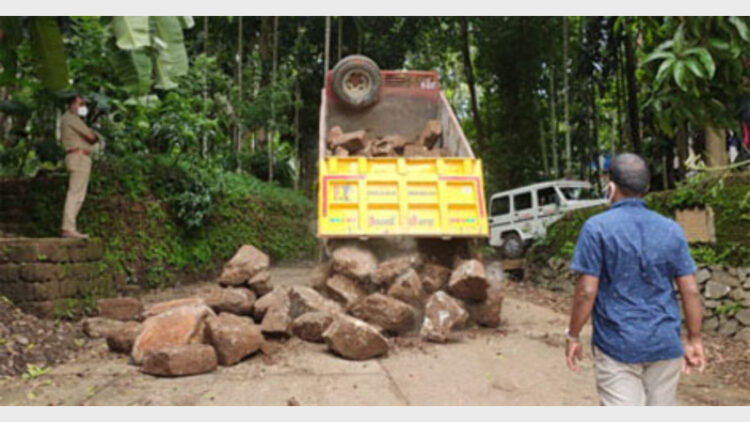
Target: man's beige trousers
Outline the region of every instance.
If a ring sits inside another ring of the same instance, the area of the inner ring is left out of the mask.
[[[670,406],[675,404],[677,388],[680,376],[682,358],[643,363],[631,364],[619,362],[608,356],[594,345],[594,363],[597,387],[601,405],[606,406],[626,405],[633,406]]]
[[[74,153],[66,155],[66,166],[68,170],[69,178],[68,189],[63,212],[62,229],[69,231],[77,231],[76,226],[76,219],[85,198],[89,181],[91,168],[91,161],[89,157],[79,153]]]

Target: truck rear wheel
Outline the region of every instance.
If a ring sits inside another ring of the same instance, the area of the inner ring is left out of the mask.
[[[345,58],[338,62],[332,72],[331,83],[333,91],[339,99],[348,105],[354,108],[366,108],[376,102],[381,82],[380,69],[374,61],[365,56],[359,55],[353,55]]]
[[[505,258],[510,259],[517,259],[523,256],[524,252],[524,245],[519,235],[515,233],[509,233],[504,235],[503,236],[503,243],[501,247],[502,252]]]

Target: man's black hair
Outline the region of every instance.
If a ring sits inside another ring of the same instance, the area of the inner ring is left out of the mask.
[[[648,190],[650,179],[650,173],[647,164],[639,155],[631,153],[618,154],[612,161],[611,170],[611,179],[626,196],[643,196]]]
[[[79,98],[83,99],[83,97],[79,94],[75,93],[77,94],[73,94],[68,97],[66,105],[69,107],[72,105],[75,100]]]

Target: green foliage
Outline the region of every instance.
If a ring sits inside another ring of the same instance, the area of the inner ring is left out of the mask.
[[[741,303],[733,302],[726,302],[721,304],[716,307],[715,312],[718,315],[723,315],[732,316],[742,309],[743,307]]]
[[[27,369],[22,375],[22,379],[26,380],[30,380],[35,379],[44,375],[48,373],[51,368],[47,367],[41,367],[34,364],[27,364]]]
[[[30,23],[31,43],[36,65],[37,73],[44,87],[51,91],[56,91],[66,88],[69,84],[65,50],[61,33],[55,17],[46,16],[30,17]]]

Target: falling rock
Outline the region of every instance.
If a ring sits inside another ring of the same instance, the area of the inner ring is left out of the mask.
[[[134,343],[142,328],[141,323],[131,322],[121,328],[109,334],[106,339],[109,350],[114,353],[130,354],[132,350]]]
[[[107,337],[127,326],[138,325],[136,322],[127,322],[111,319],[101,317],[83,318],[82,325],[82,330],[89,338],[100,338]]]
[[[340,304],[330,299],[324,297],[312,288],[304,286],[294,286],[290,288],[289,296],[291,304],[290,315],[292,319],[309,312],[324,312],[333,314],[342,312],[342,308]]]
[[[200,343],[204,342],[204,334],[205,320],[210,316],[215,316],[214,312],[208,307],[204,305],[193,305],[174,308],[147,319],[143,324],[143,328],[134,343],[132,353],[133,360],[137,365],[141,362],[147,352],[171,346]]]
[[[421,281],[419,276],[413,269],[409,268],[408,270],[398,277],[396,279],[388,290],[387,294],[392,297],[402,301],[417,308],[421,308],[423,289]]]
[[[355,245],[346,245],[336,249],[332,254],[333,271],[361,281],[368,279],[372,273],[377,269],[377,259],[372,252],[362,247]]]
[[[397,257],[388,259],[380,263],[371,276],[372,282],[379,286],[388,286],[400,275],[410,268],[418,266],[420,258],[417,254]]]
[[[310,342],[315,342],[319,343],[324,341],[323,334],[333,321],[335,316],[327,312],[308,312],[296,318],[293,323],[292,328],[293,334],[303,340]]]
[[[251,315],[256,298],[255,292],[245,288],[227,288],[213,287],[210,291],[204,298],[206,305],[210,307],[216,312],[227,312],[239,315]]]
[[[706,268],[701,268],[696,274],[696,280],[699,284],[703,284],[711,278],[711,272]]]
[[[219,279],[219,283],[226,285],[236,286],[244,284],[261,271],[268,269],[270,261],[268,256],[256,248],[250,245],[243,245],[225,265]]]
[[[416,322],[416,317],[415,310],[407,304],[395,298],[379,293],[373,293],[359,300],[350,307],[349,312],[355,317],[382,328],[387,331],[398,333],[406,332],[412,329]]]
[[[188,306],[205,305],[204,299],[199,297],[193,297],[187,298],[173,300],[165,302],[158,303],[151,306],[146,309],[143,314],[143,318],[149,318],[170,310],[184,306]]]
[[[206,336],[207,342],[213,346],[216,352],[219,364],[226,366],[233,365],[252,353],[260,349],[260,347],[264,340],[260,328],[250,318],[242,317],[228,313],[223,313],[218,316],[209,317],[206,321]]]
[[[720,299],[727,295],[730,291],[731,287],[717,282],[712,279],[706,283],[705,287],[704,296],[709,299]]]
[[[453,270],[448,285],[448,292],[454,297],[465,300],[482,301],[486,299],[487,295],[488,282],[486,281],[484,266],[477,260],[465,260],[459,262],[458,266]]]
[[[101,299],[97,301],[98,316],[102,317],[124,321],[135,320],[140,318],[143,311],[143,307],[140,301],[134,298],[128,297]]]
[[[424,146],[429,149],[433,147],[436,144],[442,133],[442,128],[440,120],[430,120],[423,129],[419,137],[419,144]]]
[[[441,289],[449,281],[451,274],[451,270],[444,266],[432,263],[428,263],[423,266],[421,276],[422,285],[425,293],[432,293]]]
[[[327,280],[326,285],[327,289],[333,297],[348,306],[349,306],[367,294],[367,292],[357,284],[357,282],[348,277],[341,274],[335,274]]]
[[[353,360],[364,360],[387,354],[389,347],[388,341],[379,332],[376,328],[363,321],[344,315],[342,315],[333,321],[323,334],[324,339],[331,351],[345,358]]]
[[[247,283],[248,287],[255,293],[256,297],[261,297],[269,293],[273,289],[270,284],[270,272],[267,270],[262,270],[251,277]]]
[[[278,309],[286,313],[289,312],[291,303],[289,296],[289,288],[285,286],[276,286],[271,292],[256,300],[253,309],[253,314],[256,320],[261,321],[269,309]]]
[[[216,369],[217,365],[217,356],[215,350],[211,346],[203,344],[186,344],[182,345],[171,346],[149,351],[144,357],[141,371],[148,374],[163,376],[182,376],[198,374],[212,371]]]
[[[278,308],[269,308],[265,314],[261,323],[260,328],[263,334],[276,337],[287,337],[291,335],[291,328],[293,321],[288,313],[288,309]]]
[[[462,307],[460,302],[442,291],[438,291],[430,296],[425,306],[424,317],[420,333],[420,336],[425,340],[436,342],[446,342],[452,328],[463,324],[467,321],[469,316],[466,310]]]
[[[483,301],[478,303],[472,302],[467,303],[466,307],[470,315],[471,319],[480,325],[488,327],[495,328],[499,326],[501,321],[501,313],[504,297],[502,283],[501,279],[492,277],[488,279],[487,298]]]

